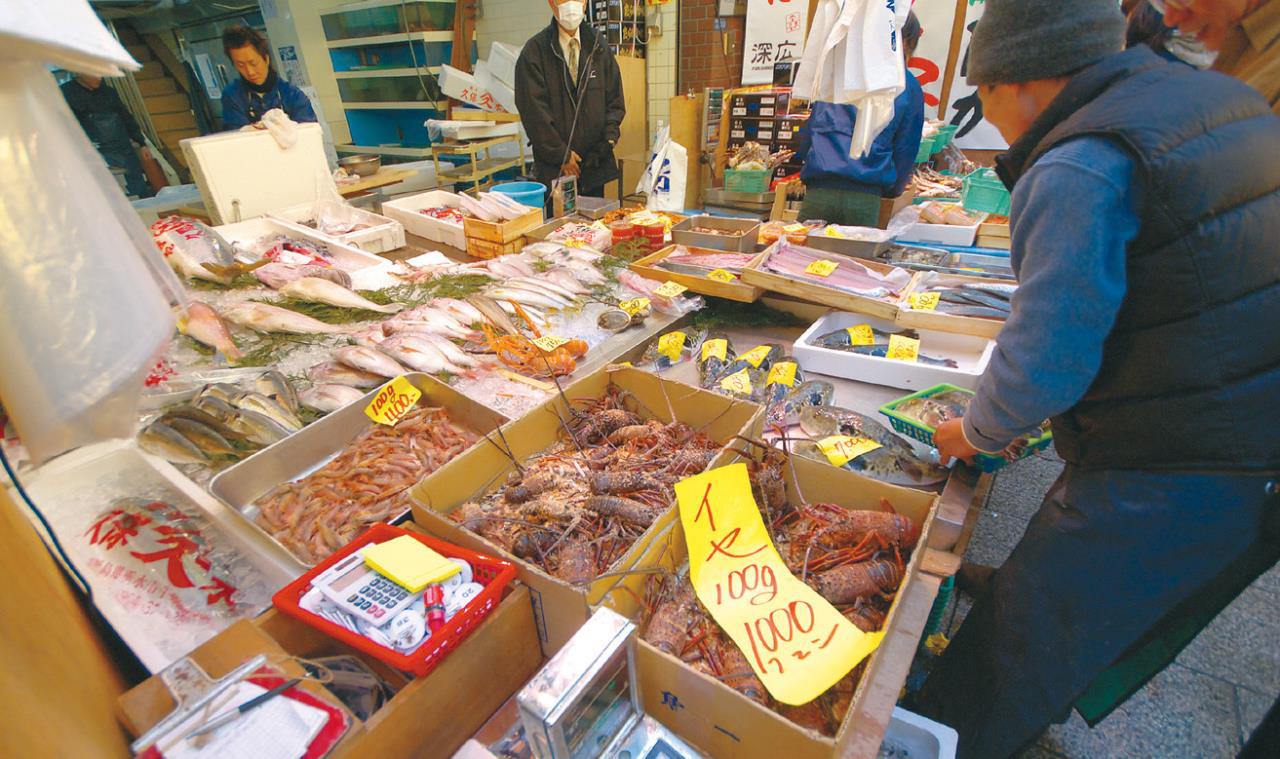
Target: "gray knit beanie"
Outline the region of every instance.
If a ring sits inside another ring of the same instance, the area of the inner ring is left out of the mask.
[[[968,55],[967,82],[974,86],[1025,82],[1061,76],[1085,67],[1123,49],[1126,22],[1117,0],[987,0],[983,14],[972,34]]]

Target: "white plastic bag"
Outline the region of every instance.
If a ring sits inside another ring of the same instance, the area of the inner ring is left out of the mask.
[[[278,108],[272,108],[265,113],[258,124],[252,124],[244,126],[240,131],[265,128],[282,148],[287,150],[295,145],[298,139],[297,124],[282,110]]]
[[[653,151],[649,162],[637,185],[636,193],[647,193],[647,208],[651,210],[682,211],[685,207],[686,174],[687,168],[687,149],[669,138],[669,126],[664,126],[655,138]]]

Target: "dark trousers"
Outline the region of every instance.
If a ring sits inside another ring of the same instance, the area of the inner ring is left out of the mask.
[[[108,165],[112,167],[125,169],[126,187],[128,194],[141,198],[151,197],[154,193],[146,179],[137,150],[130,144],[123,145],[100,146],[99,151]]]
[[[960,735],[959,756],[997,759],[1011,755],[1031,742],[1052,722],[1062,719],[1095,678],[1184,604],[1242,562],[1253,568],[1249,581],[1275,563],[1280,547],[1263,526],[1280,515],[1280,498],[1267,492],[1268,476],[1079,470],[1069,465],[1049,492],[1008,561],[996,573],[990,591],[976,603],[918,696],[922,714],[954,727]]]

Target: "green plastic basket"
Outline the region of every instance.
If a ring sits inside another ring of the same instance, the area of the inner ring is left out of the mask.
[[[915,161],[915,163],[922,163],[927,161],[933,152],[933,147],[937,134],[922,138]]]
[[[726,169],[724,189],[729,192],[752,193],[767,193],[770,182],[771,171],[767,169],[761,170],[733,169]]]
[[[943,149],[952,142],[959,129],[959,125],[952,125],[948,124],[939,128],[935,141],[935,152]]]
[[[965,209],[975,211],[1007,216],[1011,206],[1011,196],[1010,192],[992,169],[982,168],[965,177],[962,190],[962,202]]]
[[[919,441],[931,447],[935,447],[933,437],[934,429],[897,411],[897,407],[912,399],[929,397],[950,391],[956,391],[972,395],[974,391],[946,383],[943,383],[891,401],[879,407],[879,411],[889,419],[891,427],[898,433]],[[974,459],[975,466],[984,472],[993,472],[1011,463],[1001,455],[978,453]],[[1050,431],[1028,443],[1019,460],[1046,449],[1052,443],[1052,432]]]

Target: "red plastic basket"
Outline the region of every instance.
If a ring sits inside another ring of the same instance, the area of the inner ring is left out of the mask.
[[[376,524],[343,548],[273,595],[273,605],[282,612],[320,630],[333,637],[398,669],[424,677],[452,650],[462,642],[499,603],[506,587],[516,576],[516,568],[512,563],[473,552],[413,531],[385,524]],[[364,546],[383,542],[403,535],[409,535],[446,557],[463,559],[471,565],[475,582],[483,584],[485,588],[438,631],[411,654],[402,654],[303,609],[299,601],[310,587],[312,580],[349,555]]]

